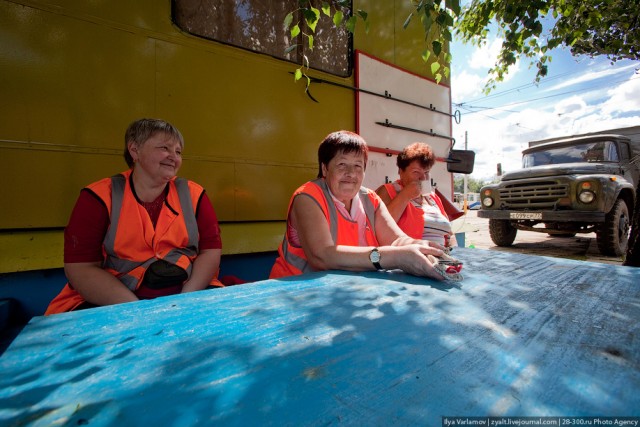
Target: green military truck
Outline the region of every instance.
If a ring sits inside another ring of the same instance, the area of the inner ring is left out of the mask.
[[[591,134],[560,139],[531,142],[523,152],[523,168],[503,175],[498,183],[485,186],[481,190],[481,207],[477,217],[488,218],[491,239],[497,246],[510,246],[514,241],[518,230],[542,232],[553,236],[572,237],[579,233],[596,233],[599,251],[604,255],[621,256],[626,253],[630,228],[630,220],[636,199],[635,194],[640,174],[640,141],[635,133],[628,136],[618,133]]]

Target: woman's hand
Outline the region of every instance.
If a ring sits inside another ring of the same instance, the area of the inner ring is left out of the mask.
[[[201,251],[193,262],[193,266],[191,276],[184,284],[182,289],[182,293],[196,291],[205,289],[209,284],[219,269],[222,249],[207,249]]]
[[[403,197],[406,201],[417,198],[421,196],[421,186],[420,181],[412,181],[404,186],[398,194],[399,196]]]
[[[443,255],[443,251],[425,244],[410,244],[410,245],[387,247],[380,247],[379,250],[381,254],[381,263],[384,268],[389,269],[400,269],[409,274],[428,277],[438,280],[444,280],[444,278],[434,267],[438,257]]]
[[[445,246],[440,244],[439,243],[427,240],[419,240],[421,241],[416,241],[420,244],[425,245],[429,247],[438,249],[442,251],[446,251],[447,250]]]
[[[412,245],[403,247],[408,251],[410,256],[402,258],[406,261],[406,265],[401,266],[402,270],[410,274],[429,277],[438,280],[444,280],[445,278],[434,267],[437,262],[437,257],[442,255],[442,251],[438,249],[432,248],[422,244],[414,246]]]

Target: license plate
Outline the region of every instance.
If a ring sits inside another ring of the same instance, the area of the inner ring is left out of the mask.
[[[510,213],[510,219],[534,220],[542,220],[542,213],[540,212],[529,212],[521,213],[517,212],[514,212]]]

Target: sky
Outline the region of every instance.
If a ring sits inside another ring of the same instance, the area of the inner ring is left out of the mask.
[[[537,68],[526,59],[517,62],[503,81],[487,96],[482,93],[489,68],[494,65],[501,42],[495,39],[481,49],[454,41],[452,48],[453,59],[451,68],[452,112],[459,110],[461,115],[460,125],[453,122],[453,136],[456,140],[455,149],[463,149],[465,145],[465,132],[467,148],[476,152],[475,170],[470,176],[476,180],[489,181],[496,178],[497,164],[501,162],[503,173],[519,169],[521,164],[521,151],[528,146],[528,141],[640,125],[640,61],[622,60],[613,65],[606,57],[592,58],[587,56],[573,57],[567,49],[555,49],[551,54],[552,58],[547,75],[536,85],[534,81]]]

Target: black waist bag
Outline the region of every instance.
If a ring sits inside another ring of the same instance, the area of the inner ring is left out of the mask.
[[[180,285],[189,277],[186,271],[180,267],[164,260],[157,260],[149,266],[145,273],[142,284],[143,285],[151,289],[160,289]]]

